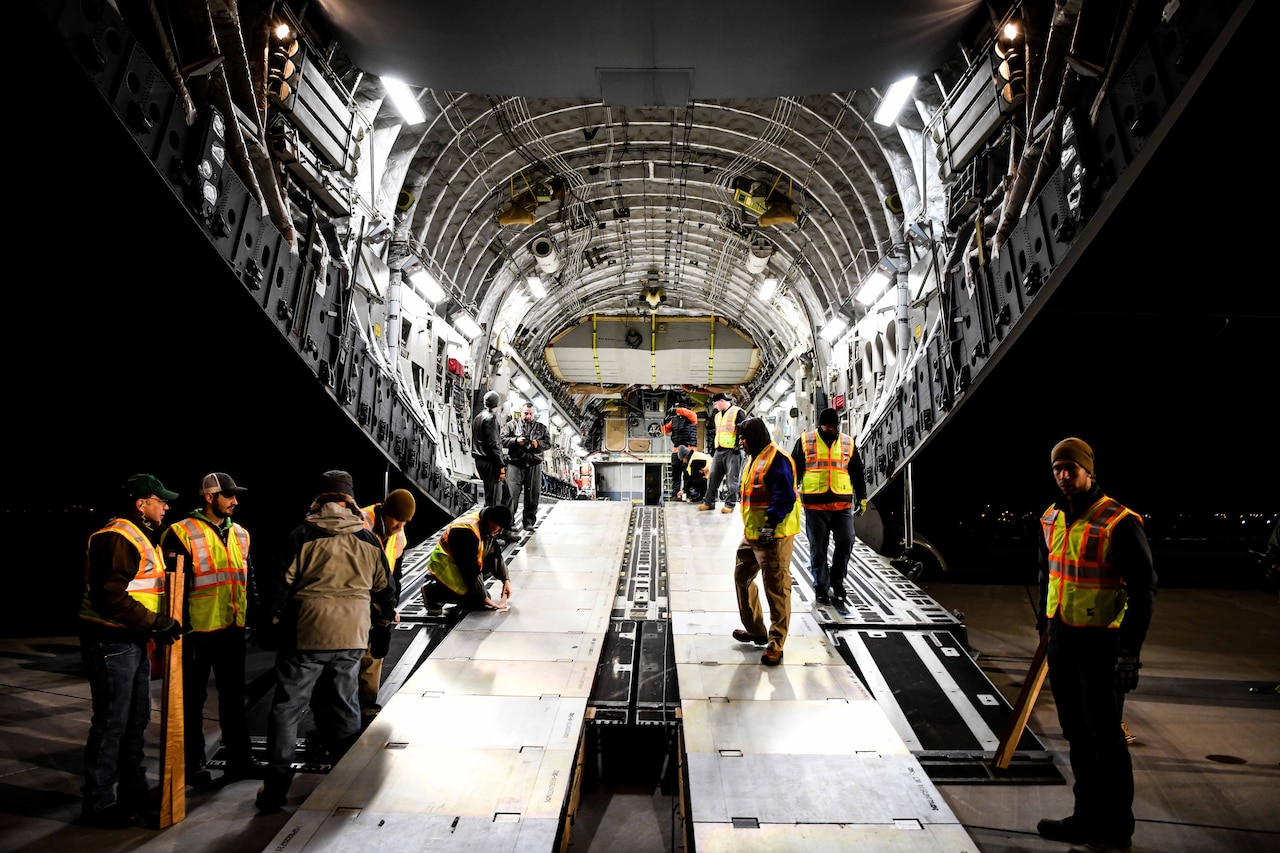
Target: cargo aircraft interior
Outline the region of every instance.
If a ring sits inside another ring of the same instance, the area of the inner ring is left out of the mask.
[[[530,401],[550,430],[538,522],[503,548],[519,604],[506,612],[429,611],[420,594],[439,531],[408,549],[397,625],[375,716],[347,754],[333,758],[303,741],[288,813],[227,847],[250,799],[181,846],[187,849],[549,851],[998,851],[1059,849],[1031,836],[998,842],[948,786],[987,791],[980,807],[1018,813],[1014,791],[1070,789],[1061,760],[1017,701],[981,668],[962,611],[942,605],[921,583],[947,571],[948,555],[915,521],[914,470],[976,397],[1049,328],[1050,305],[1096,303],[1100,284],[1071,278],[1125,221],[1123,203],[1218,61],[1259,17],[1251,0],[1107,3],[1100,0],[913,0],[833,3],[416,3],[409,0],[38,0],[33,11],[65,66],[114,116],[94,132],[130,140],[139,153],[136,181],[165,190],[164,208],[246,318],[241,333],[270,348],[282,376],[301,377],[443,524],[483,502],[470,422],[490,391],[508,418]],[[717,393],[764,420],[784,451],[831,408],[863,457],[870,508],[859,518],[845,601],[817,602],[805,536],[796,539],[791,634],[782,667],[760,667],[758,649],[730,638],[739,621],[731,570],[743,523],[674,498],[665,418],[675,405],[694,410],[705,447]],[[1279,833],[1274,816],[1242,829],[1164,829],[1172,849],[1267,850]],[[617,828],[591,789],[615,779],[649,782],[644,828]],[[1268,314],[1257,297],[1220,287],[1195,305],[1195,318]],[[270,656],[253,656],[250,724],[261,734],[270,700]],[[1156,284],[1113,295],[1118,311],[1138,311]],[[164,836],[138,830],[131,849],[161,849]],[[56,833],[14,849],[53,849]],[[184,822],[202,822],[197,796]]]

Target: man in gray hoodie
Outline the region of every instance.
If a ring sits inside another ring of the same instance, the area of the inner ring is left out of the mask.
[[[384,550],[373,532],[365,528],[349,473],[337,470],[324,473],[321,488],[302,524],[291,532],[280,567],[262,579],[260,595],[277,651],[275,673],[277,683],[268,725],[268,760],[264,781],[255,804],[264,814],[282,810],[291,781],[299,723],[309,706],[313,711],[319,740],[340,750],[351,745],[361,730],[357,691],[360,659],[368,647],[371,621],[386,624],[394,620],[396,602]]]

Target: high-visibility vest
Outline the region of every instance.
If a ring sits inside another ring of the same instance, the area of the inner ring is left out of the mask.
[[[480,533],[478,515],[474,518],[463,516],[450,525],[441,536],[428,559],[428,571],[452,591],[460,595],[466,594],[468,588],[453,557],[449,542],[450,534],[456,529],[464,527],[472,531],[478,540],[477,565],[483,565],[485,547],[483,538]]]
[[[128,594],[153,613],[159,613],[165,586],[165,570],[162,554],[138,526],[128,519],[116,518],[90,536],[90,543],[94,536],[109,532],[123,535],[139,552],[139,569],[126,588]],[[89,571],[88,555],[86,551],[85,571],[85,588],[83,592],[79,618],[111,626],[125,628],[130,627],[98,613],[91,603],[88,589]]]
[[[404,552],[407,546],[407,537],[403,528],[383,543],[389,570],[394,571],[396,562]],[[376,504],[360,509],[365,528],[375,532],[376,516]]]
[[[800,490],[804,508],[821,511],[847,509],[852,507],[853,486],[848,471],[848,465],[856,446],[854,438],[840,433],[830,445],[823,441],[815,429],[802,434],[802,446],[805,456],[805,472]]]
[[[711,457],[700,451],[693,451],[688,458],[685,469],[689,474],[693,474],[692,466],[695,461],[703,461],[703,467],[700,472],[704,476],[709,474],[711,462]]]
[[[1127,594],[1122,580],[1109,559],[1113,529],[1123,518],[1132,516],[1142,523],[1142,517],[1105,495],[1068,526],[1064,512],[1051,505],[1040,519],[1047,546],[1049,574],[1046,616],[1058,615],[1062,622],[1071,625],[1116,628],[1122,623],[1127,604]]]
[[[728,408],[722,412],[717,413],[715,417],[716,437],[716,448],[732,448],[736,446],[737,440],[737,431],[736,418],[741,409],[735,405]]]
[[[772,443],[756,456],[752,464],[744,468],[740,488],[740,501],[744,522],[744,534],[748,540],[758,539],[759,532],[766,524],[767,512],[772,496],[764,481],[765,475],[778,451],[776,444]],[[800,531],[801,507],[800,501],[796,500],[789,514],[774,530],[775,539],[793,536]],[[787,464],[791,466],[794,481],[795,466],[790,457],[783,454]]]
[[[244,626],[246,622],[247,598],[247,556],[250,545],[249,533],[233,521],[227,543],[223,542],[219,532],[208,522],[199,518],[189,517],[172,525],[170,530],[182,543],[191,558],[190,573],[186,603],[189,627],[192,631],[205,632]]]

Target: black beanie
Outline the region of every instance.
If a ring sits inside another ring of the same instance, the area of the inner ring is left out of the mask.
[[[839,427],[839,413],[833,408],[826,408],[820,413],[818,421],[818,426],[830,425]]]

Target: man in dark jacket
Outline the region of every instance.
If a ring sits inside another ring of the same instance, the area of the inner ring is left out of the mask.
[[[85,585],[79,617],[81,657],[91,690],[92,718],[84,757],[85,779],[80,823],[101,828],[119,828],[132,824],[147,806],[148,790],[144,760],[145,731],[151,714],[149,639],[169,645],[181,636],[182,624],[164,613],[166,583],[164,558],[156,544],[167,507],[178,496],[150,474],[136,474],[125,481],[123,511],[89,537],[85,566]]]
[[[745,534],[735,555],[734,583],[742,627],[732,632],[734,640],[767,646],[760,661],[767,666],[777,666],[783,662],[783,648],[789,632],[791,584],[790,568],[794,539],[800,528],[801,508],[795,488],[794,466],[791,459],[772,441],[767,425],[759,417],[743,420],[738,429],[738,437],[748,458],[748,470],[741,479],[739,493]],[[770,614],[770,624],[766,630],[755,580],[757,574],[761,576]]]
[[[1133,811],[1134,785],[1131,758],[1122,725],[1117,697],[1134,690],[1138,682],[1139,656],[1152,616],[1157,579],[1141,516],[1107,496],[1095,481],[1093,449],[1082,440],[1072,437],[1059,442],[1051,452],[1052,473],[1063,496],[1043,513],[1038,551],[1040,571],[1040,604],[1037,629],[1047,632],[1048,674],[1074,778],[1074,812],[1062,820],[1044,819],[1038,822],[1038,834],[1049,839],[1080,844],[1075,853],[1116,853],[1129,850],[1135,825]]]
[[[501,442],[507,453],[507,484],[510,494],[508,505],[513,519],[521,518],[524,530],[533,529],[537,523],[537,513],[540,500],[544,453],[550,442],[549,432],[546,426],[536,420],[535,408],[532,403],[524,403],[521,418],[509,421],[501,427]]]
[[[496,391],[489,391],[483,398],[483,410],[474,417],[472,423],[472,455],[477,472],[483,482],[484,503],[486,507],[503,502],[499,495],[499,484],[504,481],[506,476],[505,463],[501,444],[497,409],[500,404],[500,397]]]
[[[360,659],[369,645],[371,619],[385,625],[395,618],[395,603],[385,551],[375,534],[364,525],[349,473],[335,470],[324,473],[321,488],[302,524],[291,531],[279,571],[263,575],[260,590],[264,610],[277,630],[276,688],[268,725],[268,766],[255,804],[263,813],[279,812],[285,803],[292,776],[299,722],[309,706],[313,709],[319,739],[339,752],[352,744],[362,728],[357,689]],[[321,693],[311,698],[318,685]]]
[[[697,449],[697,415],[688,405],[685,400],[681,403],[668,409],[661,430],[669,436],[672,443],[671,470],[671,485],[668,500],[677,500],[683,497],[684,488],[683,483],[685,466],[681,454],[682,449]]]
[[[844,582],[854,540],[854,516],[863,514],[866,504],[864,467],[853,437],[839,431],[839,413],[832,407],[820,412],[817,428],[806,432],[797,438],[791,456],[795,464],[797,483],[803,505],[806,534],[810,550],[810,562],[816,601],[821,604],[844,601],[846,597]],[[828,545],[834,539],[833,559],[828,563]]]
[[[445,603],[457,604],[461,612],[481,609],[506,610],[511,593],[510,581],[499,549],[494,540],[512,524],[512,514],[506,506],[499,505],[463,515],[450,524],[441,536],[429,558],[427,579],[422,588],[423,603],[430,613],[440,613]],[[488,595],[483,576],[486,570],[492,573],[503,583],[500,601],[493,601]]]

